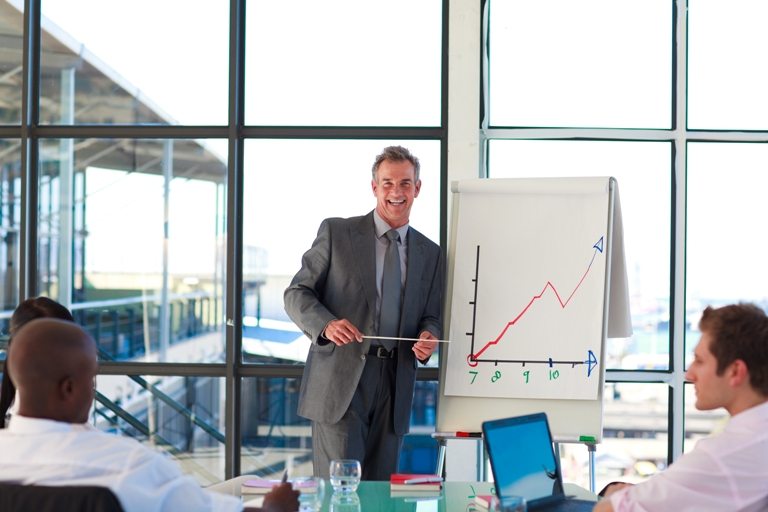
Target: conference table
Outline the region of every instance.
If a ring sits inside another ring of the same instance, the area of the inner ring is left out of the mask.
[[[347,495],[333,494],[330,484],[326,481],[326,491],[322,511],[345,512],[462,512],[477,510],[473,505],[475,495],[485,495],[492,494],[494,485],[492,482],[458,482],[452,481],[444,482],[442,491],[431,495],[391,494],[389,481],[362,481],[355,494]],[[244,475],[207,487],[211,490],[240,497],[241,482],[255,477],[251,475]],[[566,494],[576,496],[582,499],[596,500],[596,496],[588,490],[574,484],[565,483],[564,488]],[[260,506],[260,496],[247,495],[242,498],[246,506]]]

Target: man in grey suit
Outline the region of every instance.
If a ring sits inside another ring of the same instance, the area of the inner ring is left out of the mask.
[[[411,207],[421,188],[418,159],[402,146],[391,146],[378,155],[372,169],[372,189],[377,201],[375,210],[361,217],[327,219],[322,222],[312,247],[303,255],[301,268],[284,293],[285,309],[290,317],[312,341],[301,383],[298,413],[312,421],[314,473],[328,479],[330,459],[353,458],[361,462],[363,480],[388,480],[391,473],[396,472],[404,434],[408,432],[417,363],[428,361],[442,332],[442,303],[444,287],[444,263],[440,247],[408,225]],[[390,338],[419,338],[415,342]]]

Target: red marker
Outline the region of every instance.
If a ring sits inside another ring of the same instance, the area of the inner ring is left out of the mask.
[[[456,432],[456,437],[469,438],[481,438],[483,433],[479,432],[470,432],[458,431],[460,432]]]

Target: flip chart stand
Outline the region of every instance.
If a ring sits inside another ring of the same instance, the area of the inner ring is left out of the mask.
[[[595,493],[596,482],[595,469],[595,464],[596,442],[586,442],[588,450],[589,470],[589,483],[591,492]]]

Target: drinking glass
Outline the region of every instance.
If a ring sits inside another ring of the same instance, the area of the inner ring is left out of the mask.
[[[352,459],[341,459],[339,460],[332,460],[330,464],[330,481],[335,493],[352,493],[357,490],[361,477],[361,466],[359,461]]]
[[[318,477],[297,477],[290,480],[294,490],[300,491],[299,502],[299,512],[315,512],[320,511],[323,504],[325,493],[325,483],[323,479]]]
[[[525,498],[521,496],[507,496],[499,500],[498,510],[501,512],[527,512],[527,504]]]

